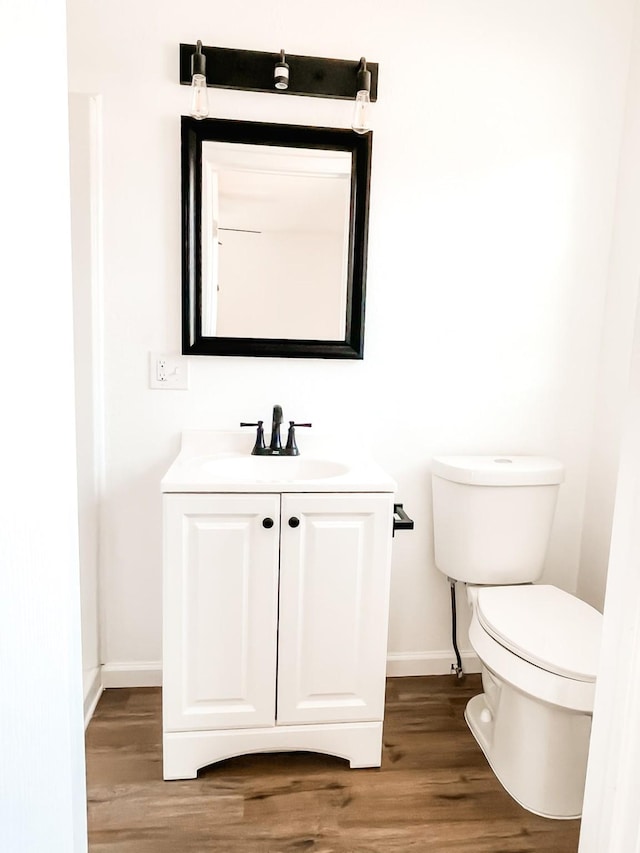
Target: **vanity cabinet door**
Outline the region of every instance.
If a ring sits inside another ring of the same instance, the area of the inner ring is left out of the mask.
[[[274,725],[275,709],[278,558],[280,518],[280,495],[173,494],[164,496],[164,619],[163,706],[165,731],[204,730]]]
[[[382,720],[384,704],[393,495],[389,494],[284,494],[282,498],[282,517],[278,656],[279,660],[277,725],[288,724]]]

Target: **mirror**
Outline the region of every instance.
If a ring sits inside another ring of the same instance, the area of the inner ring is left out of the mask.
[[[346,130],[209,119],[200,121],[182,117],[183,313],[183,354],[350,358],[363,358],[366,252],[372,134],[360,136]]]

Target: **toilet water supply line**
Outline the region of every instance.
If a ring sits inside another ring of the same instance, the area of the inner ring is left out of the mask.
[[[456,675],[460,679],[463,675],[462,663],[459,650],[457,644],[457,626],[456,603],[456,581],[450,578],[449,577],[451,598],[452,626],[452,638],[453,646],[456,657],[456,664],[451,664],[451,673]]]

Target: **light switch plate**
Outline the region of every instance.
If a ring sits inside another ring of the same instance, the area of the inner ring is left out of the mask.
[[[171,354],[149,353],[149,385],[150,389],[183,390],[188,389],[188,362],[186,358],[180,355]]]

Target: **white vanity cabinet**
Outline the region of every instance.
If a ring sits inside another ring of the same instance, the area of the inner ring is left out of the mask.
[[[231,756],[249,752],[297,750],[320,751],[348,758],[352,767],[380,765],[385,682],[393,492],[274,493],[165,493],[164,498],[164,617],[163,734],[165,779],[194,778],[200,767]]]

